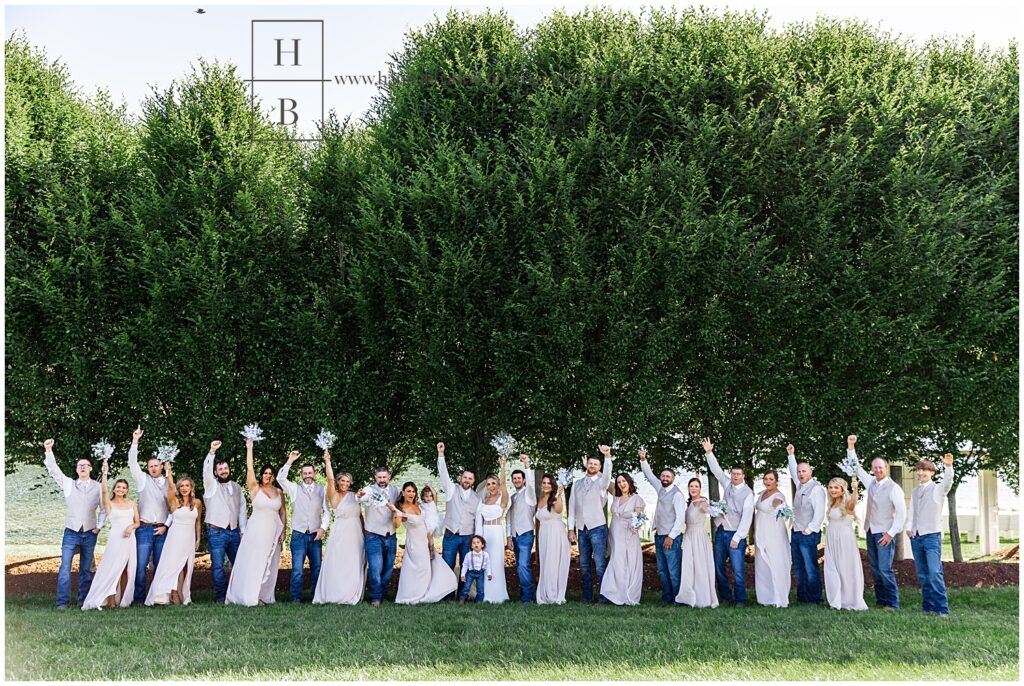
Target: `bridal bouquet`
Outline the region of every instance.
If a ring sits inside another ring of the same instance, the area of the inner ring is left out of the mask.
[[[495,448],[499,455],[507,457],[515,452],[517,444],[516,440],[507,433],[500,433],[492,438],[491,445]]]
[[[645,512],[634,512],[632,517],[631,528],[636,531],[642,528],[649,520]]]
[[[563,467],[557,470],[556,480],[557,486],[566,487],[574,481],[575,477],[575,472],[571,469],[567,469]]]
[[[386,507],[388,503],[388,498],[384,493],[378,490],[372,490],[369,496],[369,502],[375,506],[380,507]]]
[[[240,434],[247,439],[251,439],[255,442],[263,440],[263,430],[255,423],[253,424],[245,425]]]
[[[728,507],[727,501],[724,498],[719,500],[709,502],[708,511],[712,517],[723,517],[727,525],[731,526],[727,515]]]
[[[172,462],[173,463],[176,457],[180,452],[176,444],[168,444],[170,443],[158,446],[157,451],[152,455],[162,463]]]
[[[859,463],[856,457],[848,453],[846,457],[837,465],[847,476],[852,477],[856,476],[858,472]]]
[[[337,437],[326,429],[322,428],[315,440],[316,446],[322,450],[326,451],[332,448]]]
[[[776,519],[783,518],[788,522],[792,522],[793,518],[793,513],[792,509],[788,506],[784,505],[780,505],[776,510],[775,515]]]
[[[106,439],[101,439],[101,441],[91,446],[93,455],[96,459],[107,460],[111,457],[114,450],[114,446],[107,442]]]

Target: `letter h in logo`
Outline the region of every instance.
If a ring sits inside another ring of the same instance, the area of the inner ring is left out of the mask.
[[[324,118],[324,20],[251,20],[251,53],[250,104],[254,109],[259,108],[274,126],[293,131],[298,136],[292,140],[315,141],[320,139],[313,136]],[[253,135],[252,140],[282,141],[286,138],[270,138]]]

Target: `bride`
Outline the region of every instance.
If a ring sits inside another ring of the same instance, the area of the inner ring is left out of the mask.
[[[508,508],[510,499],[506,484],[506,456],[500,456],[500,476],[489,475],[485,480],[480,497],[480,503],[476,515],[476,533],[482,536],[486,542],[486,549],[491,552],[492,558],[491,563],[493,579],[488,580],[484,603],[501,603],[509,599],[505,576],[505,561],[506,529],[503,518]]]

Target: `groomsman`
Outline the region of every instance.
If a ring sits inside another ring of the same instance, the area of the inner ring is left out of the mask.
[[[598,589],[605,573],[608,529],[605,508],[612,468],[611,448],[602,444],[599,449],[604,458],[603,462],[598,458],[593,456],[586,458],[586,474],[573,482],[568,505],[568,538],[571,544],[579,543],[579,558],[583,587],[582,592],[583,602],[592,602],[594,577],[591,571],[591,555],[595,566]],[[608,601],[599,595],[598,602],[603,605]]]
[[[654,488],[658,499],[654,517],[655,545],[657,568],[662,589],[662,605],[673,605],[679,592],[681,567],[681,534],[685,519],[686,505],[681,491],[674,483],[676,474],[672,469],[664,468],[656,478],[648,462],[646,449],[640,449],[638,453],[643,474]]]
[[[733,603],[738,607],[746,607],[745,573],[745,551],[747,544],[746,538],[752,521],[754,506],[754,493],[745,482],[745,470],[738,465],[732,467],[727,478],[713,454],[713,445],[708,438],[703,438],[703,445],[709,469],[721,486],[727,506],[725,515],[714,519],[717,528],[714,539],[714,552],[717,587],[720,601],[724,603]],[[730,587],[726,567],[727,562],[732,566],[734,587]]]
[[[92,462],[87,458],[80,458],[76,464],[77,480],[66,477],[58,466],[53,451],[54,439],[47,439],[44,443],[45,452],[44,465],[63,493],[66,503],[66,516],[61,548],[61,562],[57,579],[57,609],[69,608],[71,593],[71,567],[75,553],[79,553],[78,594],[78,605],[82,604],[88,595],[93,576],[94,552],[97,537],[107,515],[101,506],[102,495],[100,484],[91,478]]]
[[[367,560],[367,575],[370,593],[370,602],[373,607],[379,606],[386,595],[392,574],[397,550],[397,541],[394,523],[391,511],[387,508],[387,504],[396,502],[400,491],[390,483],[390,471],[382,466],[375,469],[373,484],[356,492],[357,501],[364,504],[364,548]],[[374,497],[384,500],[384,505],[374,501]]]
[[[942,504],[951,489],[954,477],[952,453],[946,453],[943,458],[945,468],[939,483],[932,481],[937,469],[930,460],[919,460],[915,468],[920,483],[912,492],[911,501],[906,528],[911,544],[917,575],[922,591],[922,609],[925,614],[933,613],[948,619],[949,613],[941,559],[942,530],[941,525]]]
[[[154,574],[159,562],[171,518],[167,498],[167,485],[161,461],[157,456],[147,459],[146,472],[143,472],[138,463],[138,443],[144,432],[139,426],[133,433],[128,455],[128,467],[136,486],[140,524],[135,533],[137,552],[136,572],[134,582],[133,603],[142,603],[146,596],[147,567],[152,556]]]
[[[322,553],[322,541],[330,522],[330,515],[325,496],[325,487],[314,482],[315,472],[312,464],[306,463],[300,467],[301,486],[287,479],[291,466],[300,456],[299,451],[291,451],[288,460],[278,471],[277,479],[282,488],[287,492],[292,504],[292,528],[290,542],[292,565],[290,584],[291,603],[300,603],[302,595],[303,570],[306,558],[310,560],[310,574],[311,594],[315,591],[321,567]]]
[[[480,499],[474,490],[475,476],[473,472],[467,469],[462,471],[458,488],[454,485],[450,478],[445,459],[445,446],[440,441],[437,445],[438,456],[437,465],[441,486],[445,492],[446,509],[443,523],[442,558],[454,572],[458,555],[460,566],[470,553],[470,540],[474,533],[476,512],[480,504]],[[447,597],[453,599],[457,596],[454,592]]]
[[[526,603],[534,602],[534,589],[531,564],[531,559],[535,536],[535,517],[537,502],[534,475],[529,466],[528,455],[520,454],[525,471],[517,469],[513,471],[511,476],[514,492],[511,496],[509,510],[506,516],[507,530],[507,548],[515,554],[521,590],[521,602]]]
[[[230,480],[230,467],[225,459],[215,459],[216,451],[222,446],[221,441],[213,441],[210,445],[210,450],[204,461],[203,468],[205,515],[216,602],[224,602],[229,579],[224,570],[225,556],[233,564],[247,522],[246,501],[240,485]]]
[[[876,605],[890,611],[899,609],[899,593],[893,566],[895,551],[893,540],[904,528],[906,509],[902,488],[888,477],[889,465],[885,459],[878,457],[871,461],[872,471],[870,475],[857,464],[858,477],[866,487],[865,529],[867,536],[867,551],[875,587]],[[857,437],[851,434],[848,438],[848,457],[857,460],[855,449]]]
[[[806,462],[797,463],[794,446],[790,443],[787,447],[789,473],[797,487],[793,503],[793,523],[791,539],[791,555],[794,573],[797,580],[797,601],[803,603],[820,603],[822,599],[821,577],[818,565],[818,548],[821,538],[821,528],[826,512],[826,490],[813,476],[813,468]]]

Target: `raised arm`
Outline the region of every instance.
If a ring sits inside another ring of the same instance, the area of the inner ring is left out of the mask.
[[[501,497],[501,506],[503,511],[507,510],[509,503],[509,494],[506,483],[506,457],[502,455],[499,456],[500,470],[499,482]]]
[[[327,497],[332,508],[337,506],[337,500],[338,496],[335,484],[334,474],[331,462],[331,457],[329,451],[325,450],[323,455],[325,466],[325,474],[327,482]]]
[[[167,486],[167,495],[166,495],[169,508],[172,513],[177,509],[177,501],[175,484],[173,479],[171,463],[169,462],[164,462],[164,468]],[[196,499],[193,492],[192,499]]]
[[[438,455],[437,460],[437,469],[441,486],[445,493],[445,497],[446,501],[450,499],[455,492],[453,483],[451,482],[446,462],[445,453],[445,446],[443,442],[439,442],[436,447]]]
[[[111,508],[111,503],[108,491],[108,478],[109,468],[107,460],[104,460],[102,466],[101,492],[102,500],[102,506],[105,512],[109,512]]]
[[[254,460],[254,441],[250,438],[246,438],[246,484],[251,496],[260,485],[255,475]]]
[[[287,460],[280,468],[277,474],[277,478],[283,489],[293,501],[296,496],[297,490],[296,484],[290,481],[287,476],[293,463],[298,459],[300,455],[299,451],[291,451]]]
[[[943,474],[940,478],[941,487],[933,490],[934,497],[936,502],[941,503],[942,500],[947,497],[952,487],[954,479],[953,456],[951,453],[946,453],[943,457],[943,463],[945,467]]]
[[[845,504],[846,512],[851,515],[854,513],[857,504],[859,500],[858,483],[857,477],[851,477],[851,493],[847,498]]]
[[[65,476],[57,464],[54,454],[52,450],[54,443],[54,439],[45,439],[44,444],[45,453],[44,460],[44,464],[48,472],[62,491],[65,497],[69,495],[73,486],[73,480]]]
[[[564,510],[564,503],[563,501],[564,489],[562,486],[558,486],[558,490],[554,496],[556,500],[555,504],[552,509],[558,514],[562,514]]]
[[[598,447],[604,457],[602,473],[599,482],[599,488],[605,488],[611,483],[612,467],[613,459],[611,455],[611,448],[606,445],[602,445]]]
[[[710,442],[709,438],[705,437],[702,442],[703,447],[705,451],[705,457],[712,475],[719,481],[720,485],[724,488],[728,485],[729,479],[722,470],[713,452],[714,445]]]
[[[791,444],[787,444],[787,455],[788,469],[791,479],[794,484],[799,484],[797,469],[798,464],[795,455],[795,447]]]
[[[537,504],[537,494],[535,480],[533,471],[529,465],[529,457],[525,454],[520,454],[520,458],[524,466],[525,477],[526,481],[525,488],[526,490],[525,497],[527,504],[535,507]]]
[[[213,495],[218,487],[218,483],[214,475],[214,464],[215,454],[221,445],[221,441],[217,440],[211,442],[209,451],[203,463],[203,471],[204,493],[207,495]]]
[[[657,492],[662,488],[662,484],[650,467],[647,461],[647,451],[641,448],[638,452],[642,473],[655,490]]]
[[[857,440],[857,435],[850,435],[847,439],[847,454],[849,458],[856,460],[857,472],[857,478],[864,483],[870,483],[871,475],[863,469],[856,452],[855,448]]]
[[[133,433],[130,447],[128,453],[128,465],[130,473],[136,485],[136,490],[141,494],[146,484],[146,480],[145,475],[139,465],[138,460],[138,443],[144,432],[140,425]]]

